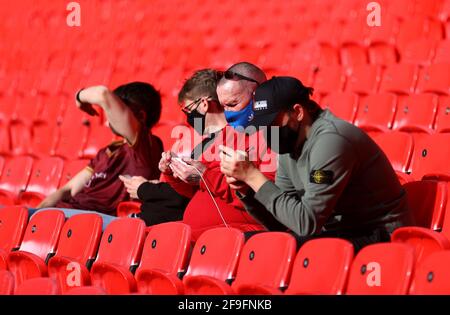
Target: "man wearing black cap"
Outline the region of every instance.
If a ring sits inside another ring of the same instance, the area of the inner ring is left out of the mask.
[[[299,80],[291,77],[275,77],[259,86],[255,94],[254,117],[253,124],[259,126],[272,126],[270,130],[279,132],[279,141],[268,141],[272,149],[280,154],[275,183],[271,182],[251,163],[243,152],[238,152],[226,147],[221,146],[221,170],[227,177],[229,184],[236,189],[248,212],[258,219],[270,229],[275,220],[288,228],[298,236],[301,242],[313,237],[342,237],[352,241],[356,250],[371,243],[389,241],[391,232],[398,227],[411,223],[407,209],[406,195],[384,153],[362,130],[336,117],[329,110],[322,110],[316,102],[310,99],[312,89],[304,86]]]

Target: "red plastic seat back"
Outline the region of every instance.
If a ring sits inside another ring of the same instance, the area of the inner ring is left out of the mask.
[[[4,271],[0,271],[0,295],[12,295],[14,290],[14,277],[9,271],[3,270]]]
[[[431,181],[417,181],[408,183],[403,186],[407,193],[408,205],[415,222],[415,225],[428,228],[435,230],[439,229],[442,227],[446,204],[447,204],[447,185],[445,182]]]
[[[414,132],[418,132],[431,133],[435,122],[438,106],[438,96],[431,94],[421,94],[419,95],[412,95],[399,99],[397,111],[394,122],[393,129]]]
[[[47,278],[34,278],[25,281],[17,287],[15,291],[15,295],[57,295],[61,294],[60,290],[57,283],[53,279]]]
[[[28,220],[28,211],[25,207],[19,206],[7,206],[0,209],[0,248],[8,252],[14,249],[19,248],[23,237]]]
[[[41,194],[46,196],[56,191],[59,185],[61,179],[64,163],[62,159],[57,157],[48,157],[43,159],[36,161],[33,166],[33,170],[27,188],[27,192],[32,192]]]
[[[67,220],[62,229],[57,250],[55,257],[61,256],[73,259],[81,263],[85,264],[90,260],[94,260],[100,240],[102,231],[102,217],[97,214],[84,213],[82,214],[78,214],[73,216]]]
[[[104,289],[100,287],[92,286],[86,286],[82,287],[79,287],[73,288],[66,292],[65,295],[106,295],[106,293]]]
[[[311,294],[341,294],[344,292],[348,274],[354,254],[353,244],[345,240],[334,238],[324,238],[311,240],[305,243],[300,249],[296,257],[293,267],[290,284],[285,294],[298,294],[302,293]]]
[[[30,157],[23,156],[19,157],[16,157],[12,159],[8,159],[5,164],[0,181],[0,190],[4,190],[16,196],[22,191],[25,191],[29,180],[32,169],[33,163],[33,159]]]
[[[234,287],[244,284],[251,284],[267,286],[274,288],[278,288],[287,286],[288,281],[296,251],[296,241],[294,237],[288,233],[278,232],[267,232],[256,234],[247,241],[242,250],[237,272],[236,278],[232,285]]]
[[[412,156],[414,147],[414,142],[413,138],[410,134],[403,132],[391,132],[387,133],[383,133],[375,135],[373,139],[380,147],[386,155],[394,169],[394,170],[404,172],[408,170]]]
[[[244,244],[244,236],[241,231],[233,228],[215,228],[203,232],[197,241],[192,253],[188,269],[185,277],[192,276],[207,276],[224,281],[234,279],[241,251]]]
[[[373,94],[363,98],[361,98],[357,116],[355,121],[355,125],[366,130],[373,130],[386,132],[391,128],[396,110],[397,97],[391,93],[382,93],[378,94]]]
[[[89,162],[88,160],[72,160],[70,161],[65,161],[63,170],[61,178],[60,185],[58,186],[62,187],[69,181],[77,174],[85,168],[86,168]]]
[[[414,278],[413,285],[410,290],[410,294],[417,294],[421,295],[425,294],[436,295],[450,295],[450,289],[450,250],[446,250],[433,253],[429,256],[416,268]]]
[[[350,272],[347,288],[347,294],[367,294],[371,295],[382,294],[406,294],[408,291],[414,266],[414,249],[410,246],[406,244],[396,243],[380,243],[378,244],[370,245],[363,248],[354,259]]]
[[[166,273],[176,275],[184,271],[187,264],[187,260],[191,242],[191,227],[185,224],[177,222],[169,222],[153,226],[146,238],[144,246],[140,265],[137,271],[137,273],[142,270],[153,270],[155,269]]]
[[[28,224],[19,250],[32,253],[39,257],[45,262],[49,254],[55,253],[60,233],[65,220],[64,212],[57,210],[45,210],[36,213],[32,216]]]
[[[322,99],[321,104],[324,108],[328,109],[335,115],[340,118],[349,122],[353,123],[354,119],[355,119],[358,108],[358,96],[353,93],[342,93],[338,92],[334,93],[331,93]]]
[[[439,178],[446,180],[450,180],[450,165],[448,162],[446,157],[450,156],[450,134],[438,134],[423,136],[415,143],[415,148],[413,158],[412,157],[411,170],[412,174],[415,178],[420,179],[424,176],[429,176]]]
[[[121,218],[111,222],[103,233],[97,257],[96,262],[102,262],[114,264],[129,268],[130,267],[138,264],[145,236],[145,225],[143,221],[139,219],[127,218]]]
[[[440,99],[440,103],[436,119],[435,128],[436,132],[446,132],[446,133],[450,132],[450,97],[448,96],[446,97],[441,97]]]

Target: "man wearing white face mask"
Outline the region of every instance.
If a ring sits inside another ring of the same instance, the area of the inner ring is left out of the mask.
[[[225,116],[229,125],[235,128],[240,127],[245,128],[250,125],[253,118],[253,93],[260,84],[267,80],[266,76],[262,70],[253,64],[246,62],[241,62],[232,66],[226,71],[223,73],[222,77],[217,86],[217,93],[220,103],[225,109]]]

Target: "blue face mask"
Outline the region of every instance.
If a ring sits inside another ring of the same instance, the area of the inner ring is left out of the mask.
[[[247,106],[243,109],[239,111],[224,111],[225,116],[227,121],[233,128],[240,127],[246,128],[250,123],[253,118],[254,113],[253,108],[253,100],[251,100]]]

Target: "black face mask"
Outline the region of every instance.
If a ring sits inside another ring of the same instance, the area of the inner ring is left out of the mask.
[[[276,137],[276,133],[272,135],[271,127],[268,127],[264,133],[265,139],[266,137],[267,146],[271,148],[271,150],[279,154],[293,153],[295,149],[296,144],[298,137],[298,130],[291,129],[288,125],[285,125],[278,128],[278,137]]]
[[[205,128],[205,120],[206,116],[200,113],[196,110],[193,110],[193,111],[187,114],[187,121],[190,126],[193,127],[195,131],[201,135],[203,135]]]

